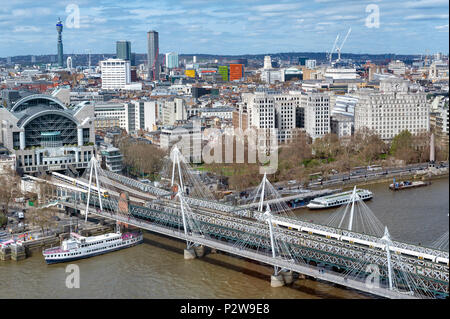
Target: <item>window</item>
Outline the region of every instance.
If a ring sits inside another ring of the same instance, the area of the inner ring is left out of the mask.
[[[83,137],[83,144],[89,143],[90,133],[89,128],[84,128],[82,129]]]
[[[20,148],[20,132],[13,132],[13,148]]]

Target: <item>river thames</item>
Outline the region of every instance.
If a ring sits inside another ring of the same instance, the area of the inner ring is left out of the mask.
[[[209,254],[204,257],[192,260],[183,260],[184,242],[149,233],[145,233],[143,244],[127,249],[75,262],[80,268],[80,288],[66,289],[66,264],[47,265],[40,253],[35,253],[31,257],[19,262],[12,261],[0,262],[0,298],[253,298],[372,298],[355,291],[341,288],[314,280],[299,280],[289,287],[274,288],[270,287],[270,276],[273,270],[269,267],[224,254]],[[448,230],[449,192],[449,177],[433,181],[431,186],[394,192],[388,189],[388,183],[368,185],[363,187],[374,192],[374,198],[365,203],[383,224],[388,226],[392,239],[427,246]],[[336,209],[313,211],[301,209],[294,212],[302,219],[323,224]]]

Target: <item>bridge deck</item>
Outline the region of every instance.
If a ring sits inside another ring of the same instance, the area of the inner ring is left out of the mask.
[[[409,295],[383,287],[368,287],[365,282],[360,281],[350,278],[345,279],[344,277],[330,273],[320,273],[318,268],[305,264],[294,263],[290,260],[278,259],[260,252],[256,252],[246,249],[241,249],[217,240],[188,234],[187,238],[183,231],[177,230],[159,225],[152,224],[146,221],[137,219],[133,217],[129,218],[123,215],[106,212],[98,212],[95,208],[90,208],[89,213],[95,215],[125,223],[143,229],[183,240],[188,240],[198,244],[217,249],[221,251],[229,253],[264,263],[270,265],[279,267],[333,283],[382,297],[394,299],[417,299],[417,297]],[[80,205],[69,202],[60,202],[66,206],[82,210],[85,208]]]
[[[335,192],[335,190],[327,189],[322,189],[324,190],[319,190],[315,191],[300,193],[288,196],[273,199],[267,200],[264,201],[264,205],[276,203],[282,201],[286,202],[288,201],[297,199],[302,200],[306,198],[314,197],[323,196],[331,194]],[[259,205],[259,201],[254,203],[242,205],[239,207],[244,208],[251,208],[258,207]]]
[[[209,238],[204,237],[190,236],[188,240],[227,252],[233,254],[297,272],[334,283],[346,286],[380,296],[390,298],[413,298],[415,297],[396,291],[390,290],[385,287],[381,288],[368,288],[364,282],[350,278],[344,279],[340,274],[326,273],[319,273],[318,269],[309,265],[296,263],[292,260],[274,258],[263,253],[252,251],[248,249],[240,249],[232,245]],[[240,210],[236,212],[236,207],[213,201],[189,197],[184,197],[189,206],[195,209],[196,215],[200,214],[204,214],[208,215],[208,210],[220,214],[224,218],[224,213],[240,220],[237,224],[246,224],[250,223],[250,228],[255,227],[263,221],[262,214],[248,209],[239,208]],[[155,187],[147,188],[147,185],[127,178],[125,181],[108,181],[109,185],[121,190],[125,190],[134,195],[145,197],[145,201],[153,202],[154,199],[159,197],[167,207],[177,204],[166,198],[166,195],[173,193]],[[184,232],[163,226],[151,223],[147,221],[130,218],[112,213],[104,212],[99,213],[91,207],[89,213],[130,224],[141,228],[181,239],[186,239]],[[321,230],[329,231],[333,232],[335,230],[328,227],[313,224],[280,216],[274,216],[272,220],[286,222],[293,226],[305,226]],[[418,247],[408,244],[392,242],[393,246],[401,245],[402,247],[430,253],[436,253],[423,247]],[[84,211],[85,204],[63,201],[63,205]],[[374,240],[366,235],[362,235],[357,233],[352,233],[351,237],[361,236],[365,239]],[[72,191],[79,188],[72,186],[67,188]],[[115,191],[110,191],[111,195],[119,194]],[[116,210],[118,206],[112,206],[112,211]],[[59,183],[58,188],[65,187]],[[155,195],[155,189],[159,191]],[[122,182],[128,184],[123,186]],[[83,189],[78,190],[85,192]]]

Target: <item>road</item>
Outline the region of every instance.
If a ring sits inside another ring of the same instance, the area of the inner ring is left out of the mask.
[[[319,186],[342,185],[342,183],[350,183],[354,182],[379,179],[401,174],[414,173],[417,171],[423,170],[428,168],[428,163],[422,163],[418,164],[413,164],[400,167],[388,167],[377,170],[370,171],[365,168],[353,169],[349,172],[330,175],[323,180],[317,179],[310,182],[307,186],[307,188],[313,188]],[[297,181],[284,181],[273,184],[279,190],[281,194],[285,193],[289,193],[295,190],[304,190],[305,186],[304,184]],[[438,168],[448,168],[449,164],[444,162],[441,166],[437,165]]]
[[[366,169],[354,169],[349,172],[351,173],[337,174],[328,176],[326,180],[321,181],[317,181],[309,183],[309,187],[321,185],[326,186],[324,185],[342,184],[342,182],[364,181],[368,179],[375,179],[387,177],[400,174],[414,173],[417,171],[423,170],[428,168],[428,163],[423,163],[421,164],[415,164],[409,165],[402,167],[388,167],[373,171],[370,171]],[[448,163],[444,163],[438,168],[448,168]]]

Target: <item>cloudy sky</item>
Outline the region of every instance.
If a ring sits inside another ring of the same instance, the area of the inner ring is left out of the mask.
[[[64,25],[63,40],[65,54],[90,52],[97,53],[115,53],[115,40],[131,40],[133,52],[146,53],[146,31],[158,30],[160,39],[160,53],[166,52],[224,54],[234,55],[243,54],[258,54],[282,52],[324,52],[330,50],[338,33],[342,41],[350,27],[352,30],[342,51],[354,53],[382,53],[415,54],[440,52],[448,53],[449,42],[449,0],[281,0],[277,1],[259,0],[105,0],[85,0],[0,0],[0,57],[23,55],[55,54],[57,36],[55,28],[57,17],[61,17]],[[376,20],[374,6],[379,10],[379,27],[374,27]],[[79,26],[72,17],[77,14],[75,8],[79,9]]]

